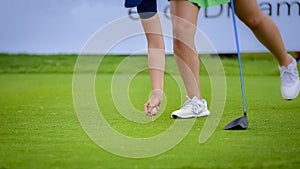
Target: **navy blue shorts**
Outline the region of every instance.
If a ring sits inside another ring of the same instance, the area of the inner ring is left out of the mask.
[[[139,14],[142,19],[146,19],[151,17],[155,15],[157,12],[157,4],[156,0],[143,0],[141,4],[137,6],[137,10]]]

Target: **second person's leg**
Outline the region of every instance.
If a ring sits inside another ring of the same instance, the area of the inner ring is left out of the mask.
[[[265,14],[260,10],[258,4],[256,0],[235,0],[235,10],[238,17],[250,28],[257,38],[264,46],[268,48],[277,59],[279,63],[279,67],[281,79],[281,92],[284,99],[290,100],[295,98],[299,95],[300,87],[299,75],[296,61],[288,54],[286,50],[282,39],[279,31],[275,23]]]
[[[281,35],[276,25],[266,14],[261,11],[256,0],[235,0],[235,8],[236,14],[252,31],[257,38],[265,47],[269,49],[272,54],[276,57],[278,61],[281,66],[286,66],[290,64],[291,60],[287,53],[286,49],[283,42]]]

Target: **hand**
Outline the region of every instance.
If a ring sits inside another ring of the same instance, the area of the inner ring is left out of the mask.
[[[162,101],[162,95],[152,95],[152,96],[144,105],[144,110],[146,115],[149,116],[155,116],[159,110],[159,107]],[[157,109],[153,111],[154,108],[155,108]]]

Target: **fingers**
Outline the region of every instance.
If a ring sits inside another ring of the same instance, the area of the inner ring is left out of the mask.
[[[154,116],[158,113],[159,109],[159,106],[153,106],[149,103],[151,102],[148,102],[144,104],[144,110],[146,115],[149,116]]]
[[[149,102],[149,101],[145,103],[144,106],[144,111],[147,116],[151,116],[151,110],[150,112],[151,108],[150,110],[151,106],[150,103]]]
[[[158,113],[160,104],[161,104],[162,99],[160,95],[152,95],[152,96],[144,105],[144,110],[146,115],[149,116],[154,116]]]

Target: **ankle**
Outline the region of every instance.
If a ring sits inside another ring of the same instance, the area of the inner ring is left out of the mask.
[[[287,53],[284,59],[285,60],[283,60],[278,64],[282,67],[286,67],[292,63],[293,61],[291,56]]]
[[[200,96],[202,95],[188,95],[189,98],[192,99],[195,97],[199,100],[200,100],[204,99]]]

